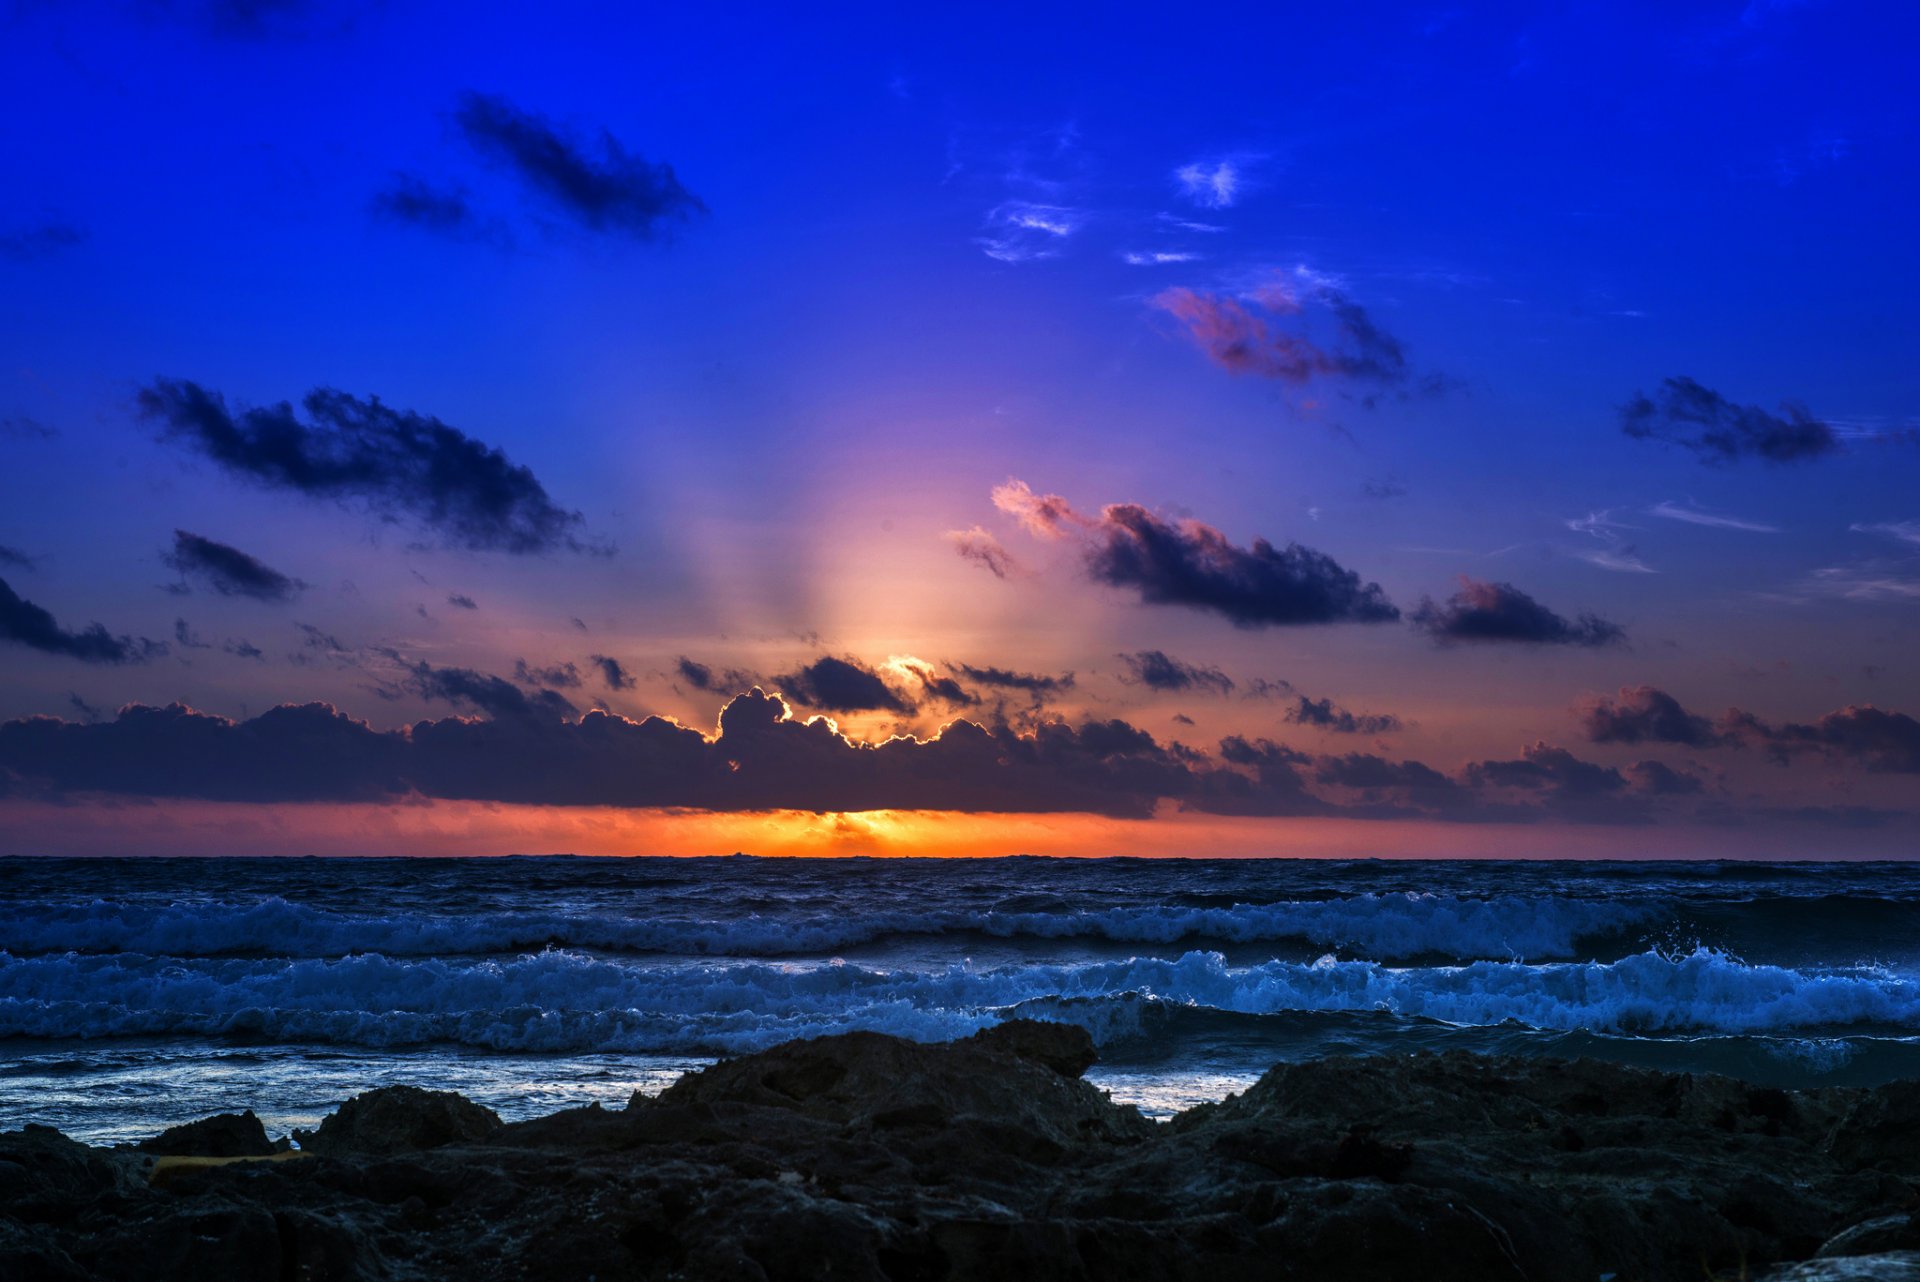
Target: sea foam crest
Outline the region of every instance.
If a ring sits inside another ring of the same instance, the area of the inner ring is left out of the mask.
[[[692,1054],[745,1052],[795,1037],[867,1028],[927,1040],[961,1036],[1038,1001],[1110,1038],[1124,1037],[1128,1021],[1109,1021],[1090,1008],[1104,1001],[1150,1002],[1258,1016],[1300,1012],[1382,1012],[1481,1027],[1513,1021],[1538,1029],[1631,1033],[1766,1034],[1864,1025],[1920,1029],[1920,981],[1870,967],[1821,972],[1746,964],[1718,952],[1642,953],[1607,963],[1524,964],[1491,961],[1405,970],[1359,960],[1229,966],[1218,953],[1190,952],[1180,958],[931,970],[885,970],[845,963],[750,962],[640,965],[556,950],[512,960],[402,959],[370,954],[337,960],[157,959],[137,955],[0,957],[0,1036],[67,1038],[176,1035],[245,1036],[385,1047],[439,1043],[514,1050],[590,1050]]]
[[[1234,944],[1295,942],[1385,961],[1419,957],[1542,959],[1576,957],[1584,940],[1627,932],[1660,916],[1659,906],[1544,896],[1461,897],[1371,893],[1342,898],[1224,907],[1138,906],[1052,911],[952,910],[730,916],[623,916],[612,913],[346,914],[272,897],[248,903],[149,904],[105,901],[46,905],[13,904],[0,917],[0,948],[14,953],[137,953],[191,958],[248,955],[324,958],[371,952],[408,957],[499,955],[553,947],[601,951],[706,956],[780,956],[824,953],[900,936],[974,935],[1161,945],[1208,941]]]

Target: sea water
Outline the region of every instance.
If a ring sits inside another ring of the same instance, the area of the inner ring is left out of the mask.
[[[1244,1087],[1275,1062],[1318,1056],[1444,1050],[1600,1058],[1671,1069],[1725,1072],[1770,1085],[1869,1084],[1920,1073],[1920,865],[1710,862],[902,859],[770,860],[729,858],[0,859],[0,1130],[39,1121],[95,1143],[128,1140],[213,1112],[252,1107],[274,1132],[312,1124],[349,1094],[396,1081],[458,1090],[513,1118],[660,1089],[689,1068],[793,1039],[863,1029],[937,1042],[1021,1016],[1074,1022],[1092,1032],[1102,1057],[1089,1078],[1159,1117]]]

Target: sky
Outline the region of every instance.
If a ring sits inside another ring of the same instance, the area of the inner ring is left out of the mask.
[[[1911,232],[1920,182],[1920,15],[1892,3],[1227,6],[1178,20],[1161,7],[700,8],[145,0],[0,8],[0,766],[0,854],[652,853],[1906,857],[1920,839],[1920,244]]]

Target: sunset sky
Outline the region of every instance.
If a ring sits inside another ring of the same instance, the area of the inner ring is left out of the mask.
[[[115,5],[15,3],[0,26],[0,758],[0,853],[698,853],[1907,856],[1920,835],[1920,187],[1915,14],[1908,6],[1759,0],[1694,5],[1146,7],[875,8],[518,6],[153,0]]]

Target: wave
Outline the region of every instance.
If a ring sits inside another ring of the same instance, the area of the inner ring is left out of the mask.
[[[635,917],[607,913],[503,912],[456,916],[436,913],[348,914],[273,898],[244,903],[145,904],[102,900],[75,904],[14,904],[0,923],[0,948],[15,954],[130,953],[184,957],[269,956],[320,958],[369,953],[409,957],[501,955],[550,947],[645,954],[770,957],[826,953],[898,937],[958,935],[1159,945],[1206,942],[1236,944],[1289,942],[1386,961],[1424,957],[1534,959],[1573,958],[1585,942],[1628,933],[1659,919],[1660,906],[1552,897],[1497,896],[1486,898],[1370,893],[1345,898],[1218,907],[1151,905],[1075,910],[1064,902],[1013,901],[989,909]]]
[[[142,1036],[238,1037],[390,1047],[443,1043],[499,1050],[713,1054],[745,1052],[797,1037],[868,1028],[929,1041],[961,1036],[1015,1013],[1050,1010],[1111,1043],[1140,1035],[1143,1026],[1115,1009],[1165,1007],[1265,1016],[1304,1012],[1376,1013],[1403,1020],[1631,1035],[1802,1034],[1835,1029],[1920,1030],[1920,981],[1870,966],[1819,972],[1745,963],[1704,948],[1687,954],[1638,953],[1612,962],[1530,964],[1489,961],[1412,970],[1331,958],[1233,967],[1219,954],[988,969],[889,970],[844,963],[733,962],[643,966],[557,950],[511,960],[407,959],[370,954],[336,960],[170,959],[137,955],[0,957],[0,1036],[61,1039]]]

